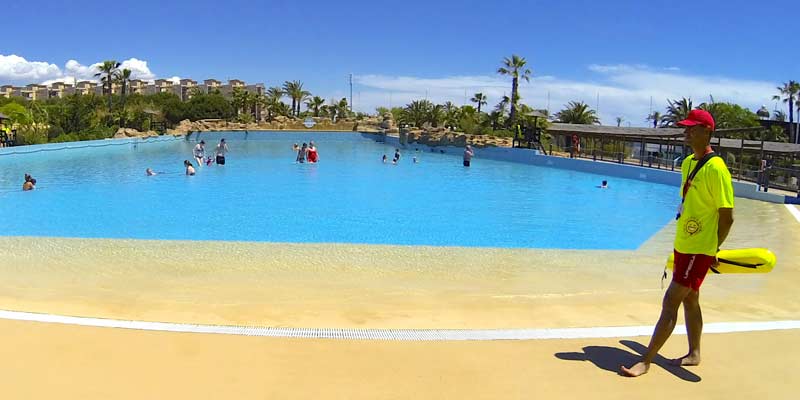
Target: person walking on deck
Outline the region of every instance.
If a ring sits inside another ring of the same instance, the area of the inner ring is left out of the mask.
[[[674,245],[674,260],[673,277],[663,299],[661,313],[647,350],[640,361],[630,367],[621,366],[621,373],[626,376],[636,377],[647,373],[653,360],[674,330],[679,307],[683,304],[688,338],[689,350],[686,355],[672,361],[673,365],[682,366],[698,365],[701,360],[700,345],[703,323],[699,299],[699,290],[709,268],[718,264],[716,257],[720,247],[727,237],[733,222],[734,199],[731,176],[722,158],[716,155],[710,146],[710,140],[715,128],[715,122],[711,114],[703,110],[692,110],[686,119],[677,123],[684,128],[686,141],[695,153],[682,162],[681,205],[678,212]]]

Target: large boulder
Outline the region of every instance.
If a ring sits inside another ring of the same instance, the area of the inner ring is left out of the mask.
[[[381,129],[390,129],[394,128],[394,123],[392,114],[387,112],[383,115],[383,119],[380,124]]]
[[[119,128],[115,134],[114,134],[113,138],[129,138],[142,137],[159,136],[156,132],[151,130],[149,131],[141,132],[135,129],[129,128]]]

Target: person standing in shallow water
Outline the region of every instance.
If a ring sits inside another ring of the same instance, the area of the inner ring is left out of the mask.
[[[471,159],[474,155],[474,152],[470,145],[466,145],[463,156],[463,166],[466,167],[470,167],[471,163]]]
[[[674,251],[673,278],[662,302],[662,310],[646,353],[639,362],[630,367],[621,366],[621,373],[626,376],[636,377],[647,373],[652,361],[671,334],[676,324],[678,308],[683,304],[690,351],[685,356],[671,361],[676,366],[696,366],[701,362],[700,345],[703,324],[699,298],[699,289],[710,267],[718,264],[716,257],[720,247],[727,237],[733,222],[733,210],[734,202],[731,176],[722,158],[714,154],[710,146],[710,139],[715,128],[713,117],[705,110],[692,110],[686,119],[677,123],[685,128],[686,140],[695,153],[682,162],[681,206],[678,213]]]
[[[318,157],[317,149],[313,141],[310,141],[307,150],[307,159],[309,163],[314,163],[318,162],[319,158]]]
[[[296,161],[298,163],[304,163],[308,149],[308,147],[307,143],[303,143],[301,148],[299,149],[297,154]]]
[[[216,160],[215,160],[217,165],[225,165],[225,160],[226,154],[229,150],[224,138],[222,138],[216,148]]]
[[[193,156],[196,161],[199,167],[200,166],[204,163],[205,156],[204,147],[205,143],[203,139],[194,147],[193,152]]]

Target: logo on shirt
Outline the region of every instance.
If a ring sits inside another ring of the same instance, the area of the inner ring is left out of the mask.
[[[694,218],[688,218],[684,225],[684,231],[690,236],[694,235],[702,230],[702,227],[700,221]]]

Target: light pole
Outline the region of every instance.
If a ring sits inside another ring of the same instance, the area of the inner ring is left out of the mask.
[[[349,76],[350,94],[350,112],[353,113],[353,76],[352,72]]]

